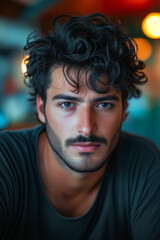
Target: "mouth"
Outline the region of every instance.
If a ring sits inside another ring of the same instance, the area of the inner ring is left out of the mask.
[[[100,146],[100,144],[98,143],[86,142],[84,143],[76,143],[71,145],[74,149],[80,152],[95,152]]]

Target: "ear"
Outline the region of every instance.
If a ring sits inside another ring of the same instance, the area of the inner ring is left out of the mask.
[[[125,121],[128,115],[127,110],[128,106],[128,102],[126,99],[123,104],[123,110],[122,117],[122,121]]]
[[[39,120],[43,123],[45,123],[45,119],[44,108],[44,102],[40,96],[38,95],[37,94],[36,102],[37,106],[38,116]]]

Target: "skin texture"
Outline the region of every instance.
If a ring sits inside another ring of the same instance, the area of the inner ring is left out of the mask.
[[[66,80],[63,74],[62,67],[59,67],[52,72],[52,83],[50,87],[47,91],[47,97],[45,105],[40,96],[37,96],[37,103],[38,115],[41,122],[46,124],[46,132],[41,133],[39,140],[39,157],[40,173],[45,190],[50,201],[60,213],[66,216],[79,216],[85,212],[90,207],[94,200],[97,192],[100,180],[106,168],[108,159],[118,141],[120,132],[121,124],[126,118],[126,113],[127,103],[122,103],[121,93],[112,88],[105,94],[99,94],[93,91],[86,86],[83,71],[81,77],[79,93],[73,93],[74,89]],[[66,203],[69,213],[65,211]],[[105,75],[102,80],[108,80]],[[74,77],[75,70],[71,71]]]

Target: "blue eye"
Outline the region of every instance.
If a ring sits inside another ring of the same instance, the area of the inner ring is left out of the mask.
[[[102,102],[97,106],[103,109],[110,109],[114,106],[112,105],[114,104],[106,102]]]
[[[69,109],[74,107],[74,104],[71,102],[64,102],[59,105],[60,107],[65,109]]]

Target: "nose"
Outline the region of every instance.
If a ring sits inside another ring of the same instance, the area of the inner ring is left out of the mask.
[[[88,106],[84,106],[86,107],[82,107],[82,108],[79,112],[77,116],[77,129],[78,133],[80,133],[86,136],[88,136],[95,133],[97,129],[96,118],[96,117],[93,110]]]

